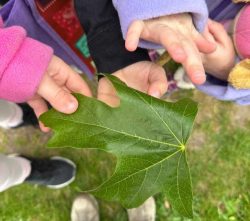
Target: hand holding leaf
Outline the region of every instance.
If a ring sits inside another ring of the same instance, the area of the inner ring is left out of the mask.
[[[157,193],[161,192],[165,193],[172,206],[184,216],[188,217],[192,217],[192,196],[191,179],[187,162],[185,145],[190,135],[194,119],[197,112],[197,104],[189,99],[185,99],[175,103],[168,103],[147,95],[141,92],[128,88],[125,84],[115,77],[110,75],[108,78],[114,86],[120,99],[120,103],[119,107],[113,108],[98,100],[80,95],[75,95],[79,102],[79,108],[73,115],[67,115],[51,110],[40,118],[45,125],[53,129],[55,133],[48,146],[52,147],[98,148],[113,154],[117,157],[117,164],[114,174],[105,182],[95,189],[88,191],[95,195],[107,200],[120,202],[124,207],[129,208],[136,207],[143,203],[147,198]]]
[[[168,88],[168,84],[166,74],[164,70],[161,66],[149,61],[142,61],[135,63],[117,71],[111,75],[118,77],[122,81],[126,83],[126,85],[132,88],[148,94],[155,97],[159,98],[165,94]],[[116,95],[116,91],[111,82],[107,78],[103,78],[99,80],[98,89],[98,99],[112,106],[116,106],[119,100]]]

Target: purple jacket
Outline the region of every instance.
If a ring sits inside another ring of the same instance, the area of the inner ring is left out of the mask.
[[[140,20],[144,20],[161,16],[179,13],[188,12],[192,13],[195,24],[198,30],[203,31],[208,15],[207,7],[205,1],[206,0],[196,0],[195,5],[193,0],[133,0],[113,0],[113,3],[118,12],[120,21],[124,39],[125,38],[128,28],[132,21],[139,19]],[[141,41],[140,44],[141,47],[153,49],[160,48],[161,46],[156,44],[148,43],[150,42]]]
[[[211,17],[218,20],[233,18],[242,6],[242,4],[238,5],[233,4],[230,0],[203,0],[177,0],[112,0],[119,14],[119,15],[124,36],[131,21],[138,19],[148,19],[165,15],[184,12],[192,13],[195,25],[200,32],[205,26],[209,11]],[[29,36],[38,40],[52,47],[56,55],[57,55],[70,64],[74,64],[91,77],[90,71],[61,38],[44,20],[38,13],[33,0],[10,0],[9,3],[0,10],[0,14],[3,18],[6,26],[19,25],[26,29]],[[199,89],[210,95],[214,96],[219,99],[235,101],[240,104],[250,104],[250,90],[237,90],[226,84],[215,79],[209,78],[205,84],[199,87]],[[148,48],[155,47],[146,42],[141,42],[142,45]]]
[[[218,21],[234,18],[239,11],[245,4],[235,4],[230,0],[183,0],[113,0],[114,5],[118,11],[123,32],[123,36],[125,36],[129,25],[133,20],[140,19],[148,19],[165,15],[173,14],[183,12],[190,12],[193,16],[194,24],[196,25],[197,29],[201,31],[204,27],[207,21],[208,15],[209,17]],[[238,90],[232,87],[225,82],[220,81],[209,76],[205,84],[196,88],[204,92],[209,95],[213,96],[221,100],[233,101],[239,104],[244,105],[250,105],[250,90]],[[158,48],[158,45],[149,43],[150,42],[141,41],[140,44],[141,47],[150,48]]]
[[[0,14],[4,21],[5,27],[9,27],[14,25],[23,27],[27,32],[28,36],[46,44],[53,48],[54,54],[61,58],[70,65],[74,65],[84,72],[91,78],[93,77],[90,71],[86,66],[80,59],[65,42],[48,24],[40,15],[36,7],[34,0],[10,0],[4,7],[0,9]]]

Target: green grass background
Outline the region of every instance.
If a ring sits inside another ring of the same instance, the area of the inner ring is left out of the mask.
[[[188,150],[188,156],[193,182],[195,221],[246,221],[250,220],[250,108],[248,107],[240,107],[233,104],[217,101],[204,95],[197,91],[182,91],[173,95],[171,99],[174,100],[183,97],[191,97],[200,103],[200,108],[193,132],[187,146]],[[70,220],[70,215],[71,205],[75,197],[84,189],[92,188],[111,175],[115,164],[115,160],[112,156],[100,151],[94,150],[59,149],[46,149],[46,143],[49,136],[43,134],[38,130],[31,128],[22,128],[22,129],[6,131],[0,131],[0,152],[11,153],[16,152],[39,157],[59,155],[67,157],[73,160],[77,164],[78,168],[76,181],[68,187],[60,190],[53,190],[41,187],[24,184],[13,188],[0,194],[0,221],[66,221]],[[126,221],[127,217],[126,210],[122,208],[119,204],[106,202],[99,200],[101,220],[106,221]],[[157,221],[180,221],[185,220],[172,210],[164,196],[160,194],[156,195],[157,209]]]

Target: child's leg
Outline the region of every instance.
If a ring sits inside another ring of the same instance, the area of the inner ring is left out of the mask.
[[[0,127],[4,128],[8,128],[15,127],[19,125],[23,122],[23,112],[22,110],[17,104],[3,100],[0,100]]]
[[[0,192],[8,189],[9,188],[22,183],[25,182],[32,184],[43,185],[55,189],[62,188],[68,185],[74,181],[75,177],[76,169],[76,165],[69,159],[61,157],[55,157],[40,159],[36,158],[32,158],[24,156],[13,156],[13,157],[0,154]]]
[[[30,125],[36,127],[38,126],[38,122],[37,118],[34,113],[34,112],[29,105],[25,103],[21,104],[17,104],[3,100],[0,100],[0,128],[8,129],[13,128],[17,128]]]
[[[0,154],[0,192],[1,192],[13,186],[23,183],[28,176],[30,175],[31,170],[31,166],[30,161],[24,158],[20,157],[11,157]]]
[[[99,208],[98,203],[94,197],[88,194],[82,194],[77,197],[74,201],[72,206],[71,215],[71,221],[98,221],[100,220],[99,213]],[[144,202],[141,206],[133,209],[129,209],[128,212],[128,220],[131,221],[155,221],[156,211],[156,206],[155,201],[153,197],[150,197],[149,199]]]

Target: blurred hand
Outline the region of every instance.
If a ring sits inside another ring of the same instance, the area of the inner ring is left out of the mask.
[[[147,61],[141,61],[124,68],[112,74],[132,88],[148,94],[155,97],[160,98],[167,90],[168,85],[166,75],[164,69],[160,66],[154,63]],[[116,92],[109,80],[104,77],[99,81],[98,90],[98,99],[106,103],[111,106],[117,106],[119,103],[119,99],[116,95]]]
[[[192,82],[195,84],[200,84],[204,83],[206,79],[205,72],[203,66],[201,57],[200,52],[205,53],[210,53],[214,51],[216,47],[214,43],[207,40],[203,35],[198,32],[194,26],[191,15],[188,13],[184,13],[180,14],[176,14],[148,20],[140,20],[134,21],[130,26],[126,38],[126,48],[130,51],[134,51],[138,46],[140,38],[141,39],[160,44],[165,48],[173,59],[177,62],[182,64]]]
[[[66,114],[70,114],[76,111],[78,107],[78,103],[75,97],[71,93],[73,92],[82,94],[87,96],[91,96],[91,92],[88,86],[85,82],[80,75],[75,72],[65,63],[59,58],[54,55],[48,67],[46,72],[43,77],[39,86],[37,92],[28,102],[28,103],[33,109],[38,119],[40,115],[48,110],[48,105],[47,107],[46,101],[50,103],[50,105],[58,111]],[[45,132],[49,132],[49,128],[47,128],[39,121],[41,130]]]
[[[236,56],[232,39],[230,38],[222,24],[219,23],[211,20],[209,20],[207,30],[205,34],[205,35],[209,40],[214,42],[217,46],[215,51],[213,53],[207,54],[203,54],[202,57],[204,67],[206,71],[207,72],[215,77],[216,77],[222,80],[227,80],[230,72],[234,66],[235,64],[235,56]]]

